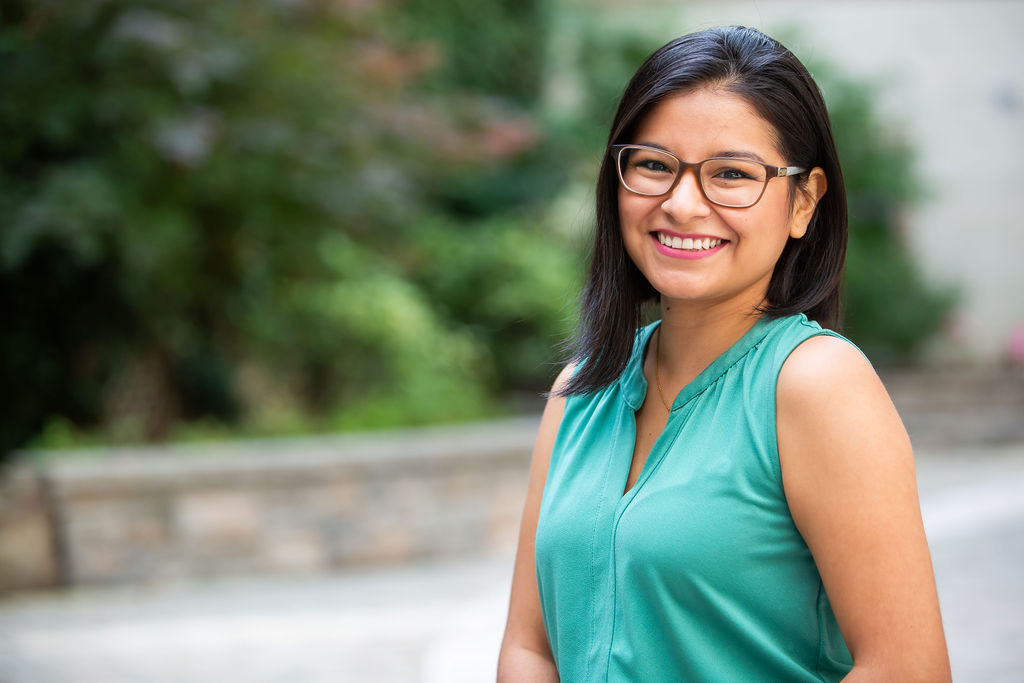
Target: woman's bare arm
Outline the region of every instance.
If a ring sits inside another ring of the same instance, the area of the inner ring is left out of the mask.
[[[854,659],[854,667],[845,680],[849,683],[875,681],[950,681],[950,671],[931,561],[921,518],[911,444],[901,421],[884,388],[868,361],[851,345],[834,337],[818,336],[800,345],[785,363],[778,379],[777,428],[784,485],[791,512],[815,559],[841,631]]]
[[[498,662],[498,683],[556,683],[559,679],[543,624],[536,578],[534,544],[538,515],[553,445],[561,420],[565,402],[564,398],[552,397],[548,401],[543,414],[533,453],[526,500],[523,512],[511,590],[509,613]],[[559,374],[552,391],[560,390],[571,374],[572,367],[567,367]]]

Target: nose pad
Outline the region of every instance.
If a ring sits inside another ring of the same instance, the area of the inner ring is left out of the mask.
[[[710,211],[710,204],[702,191],[696,169],[692,168],[685,168],[672,191],[665,198],[662,205],[665,211],[673,214],[684,213],[698,215],[707,215]]]

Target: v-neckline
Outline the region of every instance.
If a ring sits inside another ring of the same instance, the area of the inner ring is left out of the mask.
[[[653,442],[633,485],[626,489],[633,463],[638,432],[635,417],[644,401],[649,385],[643,371],[644,359],[654,333],[661,326],[661,320],[655,321],[638,332],[637,343],[626,369],[619,380],[623,399],[631,411],[630,418],[632,428],[625,468],[624,476],[616,479],[619,483],[620,505],[628,502],[648,478],[668,449],[666,443],[671,444],[682,425],[679,421],[687,411],[680,410],[716,381],[731,367],[766,337],[773,320],[763,316],[758,321],[725,351],[716,358],[674,397],[665,425]]]

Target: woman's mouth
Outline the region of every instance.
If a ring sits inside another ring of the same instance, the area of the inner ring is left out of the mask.
[[[697,251],[710,250],[722,244],[725,240],[719,238],[703,237],[683,237],[672,235],[662,232],[656,232],[655,234],[660,244],[673,250]]]
[[[675,259],[694,260],[709,258],[723,249],[729,244],[729,240],[709,236],[693,235],[685,237],[665,232],[658,231],[650,234],[656,248],[661,254]]]

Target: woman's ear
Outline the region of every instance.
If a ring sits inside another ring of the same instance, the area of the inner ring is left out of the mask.
[[[795,239],[803,238],[818,202],[827,190],[827,179],[823,170],[819,167],[815,167],[809,172],[807,182],[801,187],[797,188],[790,216],[790,236]]]

